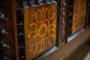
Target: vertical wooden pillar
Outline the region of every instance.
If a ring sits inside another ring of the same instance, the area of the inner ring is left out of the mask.
[[[66,0],[61,0],[60,15],[60,26],[61,24],[60,29],[60,33],[61,37],[60,35],[62,41],[65,41],[66,43],[67,37],[67,30],[68,26],[67,28],[68,15],[68,1]]]

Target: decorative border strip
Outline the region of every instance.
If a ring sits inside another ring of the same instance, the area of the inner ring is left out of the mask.
[[[18,5],[17,11],[16,15],[17,13],[17,28],[18,32],[17,30],[18,34],[17,37],[18,35],[18,41],[19,49],[18,47],[19,53],[19,60],[25,60],[25,43],[24,30],[24,21],[22,17],[23,17],[23,9],[24,11],[22,4],[20,5]]]
[[[67,25],[66,27],[67,23],[67,13],[68,15],[67,7],[68,3],[67,5],[67,0],[61,0],[60,15],[59,18],[60,16],[60,38],[61,40],[66,42],[67,38]]]

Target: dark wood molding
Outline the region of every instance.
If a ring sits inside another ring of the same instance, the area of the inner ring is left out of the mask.
[[[66,0],[61,0],[60,13],[60,26],[61,24],[60,29],[60,38],[61,40],[66,42],[67,38],[67,25],[66,27],[68,19],[68,14],[67,16],[68,12],[68,1]]]

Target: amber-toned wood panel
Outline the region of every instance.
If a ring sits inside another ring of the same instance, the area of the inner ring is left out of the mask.
[[[84,27],[85,23],[86,11],[86,2],[88,1],[84,0],[74,0],[74,11],[73,16],[72,29],[72,34],[76,32],[82,28]]]
[[[57,5],[56,7],[56,3],[50,3],[52,4],[47,4],[39,6],[30,7],[25,9],[24,12],[24,23],[25,37],[25,48],[26,56],[26,60],[32,60],[30,59],[34,58],[39,55],[43,53],[51,48],[55,46],[56,42],[56,19],[57,21],[56,16],[57,16],[56,13],[57,10],[56,9]]]

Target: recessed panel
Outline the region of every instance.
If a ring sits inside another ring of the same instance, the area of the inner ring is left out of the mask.
[[[72,40],[77,37],[80,33],[84,31],[86,20],[86,5],[87,1],[85,0],[70,0],[69,3],[69,13],[68,17],[69,15],[68,19],[69,17],[68,22],[68,28],[67,26],[68,30],[67,28],[68,32],[68,37],[67,35],[68,39],[67,38],[68,42]]]
[[[85,23],[86,11],[86,0],[74,0],[74,10],[73,15],[72,28],[72,34],[76,33],[76,32],[84,27]]]
[[[56,3],[49,3],[51,4],[47,4],[39,6],[29,7],[24,10],[24,24],[25,38],[25,46],[26,56],[26,60],[30,60],[40,55],[50,49],[55,46],[56,42],[56,19],[57,21],[56,17],[57,19],[56,10],[56,6],[57,8]]]

